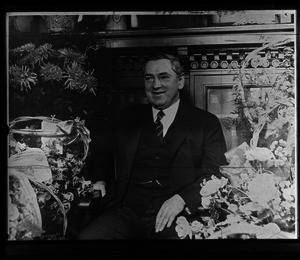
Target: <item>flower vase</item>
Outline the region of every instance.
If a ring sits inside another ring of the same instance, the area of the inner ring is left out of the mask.
[[[45,17],[49,32],[60,33],[67,33],[73,31],[77,22],[78,16],[76,15],[51,15]]]
[[[115,15],[109,15],[105,16],[106,27],[105,25],[106,30],[126,30],[127,28],[126,20],[126,16],[122,15],[118,15],[114,14]]]

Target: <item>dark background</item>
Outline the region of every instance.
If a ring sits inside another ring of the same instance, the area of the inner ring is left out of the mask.
[[[246,258],[267,257],[271,258],[278,257],[286,259],[292,257],[299,256],[300,246],[298,240],[286,241],[276,240],[256,241],[252,240],[244,241],[202,241],[196,240],[194,241],[57,241],[29,242],[5,241],[5,252],[6,258],[27,257],[45,258],[62,257],[91,257],[96,256],[101,257],[106,256],[110,257],[131,256],[145,257],[166,256],[181,258],[186,258],[186,256],[192,256],[210,258]],[[95,52],[89,56],[91,62],[96,69],[95,73],[103,79],[103,83],[115,87],[110,93],[113,101],[107,102],[107,96],[81,96],[79,101],[77,97],[73,98],[83,106],[90,105],[90,111],[95,111],[89,115],[85,115],[87,120],[88,128],[96,129],[99,126],[93,124],[96,118],[111,117],[115,110],[127,105],[129,103],[120,104],[120,86],[118,81],[123,74],[122,70],[118,71],[109,69],[107,62],[111,61],[111,57],[117,55],[121,56],[125,53],[130,53],[130,49],[110,50]],[[29,39],[37,43],[50,42],[58,46],[64,46],[75,44],[83,51],[87,45],[95,40],[94,36],[88,33],[83,37],[76,35],[50,35],[46,33],[37,33],[39,29],[33,26],[28,33],[20,35],[12,29],[10,37],[11,47],[16,47],[28,42]],[[199,22],[188,19],[183,22],[173,21],[169,24],[179,27],[188,25],[190,27]],[[139,72],[135,72],[134,82],[140,82],[140,87],[143,88],[143,83],[141,80]],[[142,56],[154,50],[154,48],[144,48],[140,51]],[[177,49],[171,46],[166,48],[161,48],[171,52],[177,53]],[[155,19],[153,22],[155,28],[155,23],[167,23],[166,21]],[[2,88],[2,96],[6,102],[6,91]],[[143,26],[149,26],[150,21],[145,21]],[[6,71],[6,65],[2,64],[2,71]],[[6,110],[5,103],[3,102],[2,112]],[[10,7],[9,11],[19,9]],[[66,9],[66,6],[62,6],[60,10]],[[96,26],[104,26],[101,22]],[[7,85],[3,78],[3,86]],[[20,116],[16,112],[13,117]],[[76,27],[78,31],[84,29]],[[4,198],[6,193],[2,193]],[[93,28],[94,24],[89,28]],[[71,115],[64,115],[67,117]]]

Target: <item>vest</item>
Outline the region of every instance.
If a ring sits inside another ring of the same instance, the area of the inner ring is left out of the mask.
[[[134,210],[139,215],[145,212],[151,203],[158,211],[164,201],[170,197],[170,186],[169,179],[171,160],[169,148],[165,139],[168,135],[165,136],[164,140],[160,143],[157,137],[155,136],[154,125],[152,118],[149,118],[146,122],[143,128],[138,146],[129,184],[125,199],[125,204]]]

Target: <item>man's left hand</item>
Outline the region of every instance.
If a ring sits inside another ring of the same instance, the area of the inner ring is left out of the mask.
[[[159,211],[157,215],[156,220],[155,231],[157,232],[161,231],[166,227],[164,226],[170,227],[173,221],[178,214],[184,209],[185,203],[183,199],[177,194],[174,195],[174,196],[164,202]]]

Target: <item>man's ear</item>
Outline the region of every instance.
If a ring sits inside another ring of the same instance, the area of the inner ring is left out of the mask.
[[[179,83],[178,87],[179,89],[183,89],[185,81],[185,79],[184,74],[178,78],[178,85]]]

